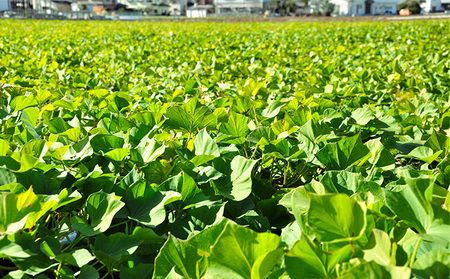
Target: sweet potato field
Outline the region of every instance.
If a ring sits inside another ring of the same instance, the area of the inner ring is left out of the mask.
[[[258,279],[293,278],[448,278],[450,262],[450,161],[450,21],[293,23],[135,22],[93,22],[0,20],[0,278],[191,278]]]

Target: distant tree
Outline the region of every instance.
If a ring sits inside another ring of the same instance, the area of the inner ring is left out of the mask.
[[[420,3],[417,1],[407,1],[402,3],[397,6],[398,10],[399,10],[407,8],[412,14],[420,14],[421,10]]]
[[[420,14],[421,10],[420,3],[416,1],[408,2],[411,4],[407,6],[409,7],[408,8],[412,14]]]
[[[406,9],[408,5],[407,6],[407,2],[403,2],[403,3],[398,4],[397,8],[398,10],[405,9]]]
[[[330,16],[334,10],[335,6],[335,5],[328,0],[315,0],[314,3],[314,8],[313,15],[316,16]]]

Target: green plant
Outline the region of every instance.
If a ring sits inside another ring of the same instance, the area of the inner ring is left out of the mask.
[[[7,278],[49,277],[54,278],[181,278],[302,278],[306,276],[321,278],[448,278],[450,157],[449,38],[445,21],[346,23],[282,23],[60,22],[3,20],[0,31],[0,276]]]

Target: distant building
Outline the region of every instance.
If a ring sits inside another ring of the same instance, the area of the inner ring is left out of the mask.
[[[3,11],[10,10],[9,3],[9,1],[5,0],[0,0],[0,11]]]
[[[33,7],[33,3],[29,0],[0,0],[0,10],[11,10],[16,11],[14,10],[32,9]]]
[[[336,0],[332,0],[331,3],[335,4],[333,14],[341,16],[350,16],[373,15],[392,15],[397,13],[397,5],[401,2],[397,0]]]
[[[373,15],[392,15],[397,14],[397,6],[407,0],[330,0],[330,3],[334,4],[333,14],[340,16],[350,16]],[[427,13],[434,12],[438,11],[442,9],[441,4],[441,0],[422,0],[421,6],[422,10],[421,13]],[[316,1],[322,1],[320,0],[313,0]]]
[[[117,0],[77,0],[78,7],[83,6],[88,10],[92,12],[100,10],[114,10],[117,6],[118,3]]]
[[[11,9],[10,5],[10,1],[8,0],[0,0],[0,11],[6,11]]]
[[[170,8],[169,1],[167,0],[118,0],[120,4],[125,5],[127,9],[138,10],[143,11],[148,13],[146,14],[157,15],[169,15],[170,13]]]
[[[397,5],[405,1],[391,0],[370,0],[365,2],[365,14],[374,15],[392,15],[397,13]]]
[[[207,11],[213,7],[212,5],[200,5],[194,4],[196,5],[187,8],[186,11],[186,16],[191,18],[195,18],[206,17],[207,13]]]
[[[263,0],[214,0],[215,10],[216,14],[263,14]]]
[[[172,0],[169,5],[170,5],[169,9],[170,13],[170,15],[175,16],[180,16],[182,11],[182,9],[181,4],[179,0]]]
[[[443,10],[441,0],[425,0],[420,4],[421,8],[421,13],[425,13],[426,14]]]

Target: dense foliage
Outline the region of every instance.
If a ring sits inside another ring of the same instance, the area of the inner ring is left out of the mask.
[[[449,274],[450,94],[449,21],[390,23],[191,23],[4,21],[0,22],[0,276],[8,278],[49,277],[74,278],[264,278],[446,278]]]
[[[398,5],[398,10],[404,9],[408,9],[412,14],[420,14],[422,8],[421,7],[419,2],[417,1],[406,1]]]

